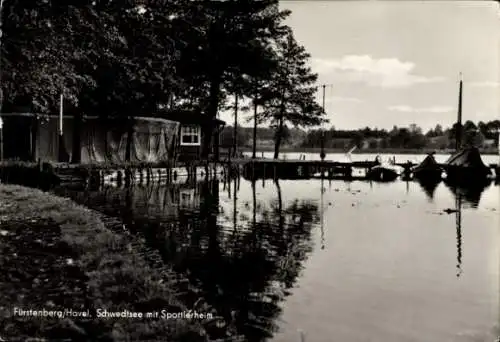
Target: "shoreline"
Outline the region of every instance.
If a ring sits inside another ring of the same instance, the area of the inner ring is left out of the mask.
[[[172,313],[191,310],[177,299],[174,276],[168,276],[169,266],[164,270],[153,269],[142,254],[135,239],[125,233],[118,233],[108,228],[101,218],[102,214],[81,206],[70,200],[30,188],[14,185],[0,184],[0,246],[3,252],[0,257],[4,270],[5,281],[0,299],[0,311],[8,328],[3,331],[1,337],[10,341],[36,337],[43,341],[59,338],[102,340],[148,340],[161,337],[171,341],[187,339],[195,341],[206,341],[207,337],[203,321],[166,319],[102,319],[95,314],[96,308],[116,312],[146,312],[166,310]],[[22,316],[13,312],[20,309],[45,310],[52,312],[69,312],[68,315],[38,319],[32,316]],[[76,317],[72,312],[81,312]]]
[[[453,154],[455,150],[451,149],[445,150],[440,150],[428,148],[429,149],[396,149],[389,148],[385,149],[357,149],[352,152],[352,154],[399,154],[403,155],[408,154],[427,154],[433,152],[437,154],[444,154],[446,155]],[[280,153],[320,153],[321,148],[284,147],[285,148],[280,148]],[[344,154],[348,151],[338,148],[324,148],[325,153]],[[499,155],[499,151],[495,149],[479,149],[481,155]],[[261,153],[274,152],[274,147],[262,147],[257,149],[257,153]],[[252,147],[239,147],[239,152],[252,153]]]

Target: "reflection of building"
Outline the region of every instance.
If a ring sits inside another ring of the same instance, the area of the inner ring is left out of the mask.
[[[195,188],[181,188],[183,189],[179,189],[179,208],[184,209],[194,209],[199,208],[200,204],[200,197]]]
[[[173,220],[177,219],[183,211],[190,212],[199,211],[202,205],[202,199],[205,186],[203,181],[198,183],[172,184],[156,184],[152,186],[136,186],[127,188],[105,187],[97,191],[92,191],[85,194],[84,203],[99,203],[99,210],[106,211],[107,208],[114,210],[119,207],[130,216],[142,219],[163,219]],[[76,193],[78,197],[84,193]],[[75,200],[80,201],[76,197]]]

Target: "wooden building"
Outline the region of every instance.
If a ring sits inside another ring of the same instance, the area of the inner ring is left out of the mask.
[[[50,162],[71,161],[78,163],[119,163],[128,161],[155,163],[174,160],[182,161],[200,160],[202,155],[204,133],[212,131],[213,135],[209,149],[209,160],[218,157],[218,146],[220,132],[225,123],[219,119],[211,120],[208,116],[190,111],[170,111],[154,115],[134,118],[132,125],[132,135],[129,140],[127,125],[123,124],[123,120],[104,120],[97,117],[85,116],[79,127],[79,134],[75,133],[75,124],[73,116],[43,115],[28,113],[7,113],[2,114],[5,126],[2,145],[5,159],[38,160]],[[76,158],[78,151],[80,156]]]
[[[200,160],[202,155],[205,133],[212,131],[213,135],[211,141],[211,146],[209,146],[210,158],[217,158],[219,153],[219,146],[220,134],[225,125],[224,121],[217,119],[212,119],[207,115],[197,112],[176,110],[178,111],[167,111],[158,113],[157,116],[167,120],[179,122],[179,128],[177,146],[177,160],[184,161]]]

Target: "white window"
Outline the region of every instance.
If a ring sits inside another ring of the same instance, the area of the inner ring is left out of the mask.
[[[200,127],[198,126],[182,126],[181,129],[181,145],[185,145],[198,146],[200,145]]]

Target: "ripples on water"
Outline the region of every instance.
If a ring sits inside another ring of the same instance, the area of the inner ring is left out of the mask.
[[[311,180],[291,181],[250,181],[241,179],[126,189],[108,187],[98,191],[58,189],[57,193],[69,196],[81,203],[122,219],[129,229],[160,253],[164,262],[174,265],[174,269],[189,282],[183,298],[189,306],[202,299],[224,317],[229,325],[211,332],[214,337],[223,337],[228,329],[242,335],[249,341],[300,341],[302,330],[306,341],[379,341],[383,342],[426,341],[493,341],[498,320],[498,216],[499,187],[491,186],[478,189],[458,189],[442,183],[428,184],[397,182],[389,184]]]

